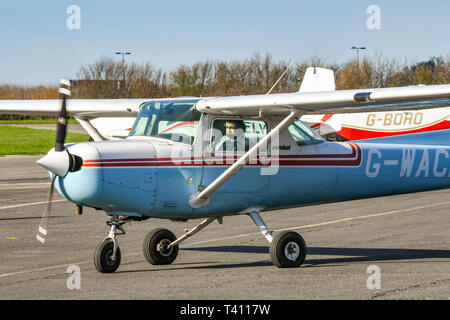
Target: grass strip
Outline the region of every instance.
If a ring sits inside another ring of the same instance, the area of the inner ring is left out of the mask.
[[[54,124],[56,128],[56,118],[51,118],[53,119],[38,119],[18,120],[0,120],[0,125],[9,124]],[[78,122],[74,119],[68,119],[68,123],[71,124],[78,124]]]
[[[0,126],[0,156],[11,155],[33,155],[46,154],[54,145],[56,131],[52,130],[38,129],[33,129],[20,127],[4,126]],[[68,132],[66,136],[66,143],[75,142],[87,142],[90,135],[73,133]]]

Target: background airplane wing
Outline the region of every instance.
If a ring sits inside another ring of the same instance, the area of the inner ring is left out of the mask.
[[[69,99],[67,102],[67,112],[69,116],[75,116],[91,118],[104,117],[102,116],[113,117],[135,117],[139,110],[139,106],[143,103],[153,99]],[[57,116],[60,110],[61,100],[56,99],[52,100],[0,100],[0,114],[15,114],[53,116]]]
[[[197,110],[207,113],[222,114],[257,115],[261,112],[265,114],[279,115],[295,109],[302,111],[305,114],[340,113],[379,111],[398,110],[403,107],[398,104],[410,101],[419,101],[435,99],[446,99],[450,98],[450,84],[445,85],[413,86],[403,87],[368,89],[348,90],[314,92],[301,92],[277,94],[231,97],[207,98],[202,100],[197,103]],[[437,107],[432,104],[423,104],[416,107],[423,109]],[[412,106],[404,106],[410,110]]]

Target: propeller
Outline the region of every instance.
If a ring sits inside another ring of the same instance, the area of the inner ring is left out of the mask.
[[[54,149],[50,150],[47,155],[40,159],[36,163],[53,173],[47,202],[36,237],[39,242],[44,243],[47,232],[47,227],[51,209],[51,203],[53,195],[54,184],[57,176],[64,177],[69,172],[74,172],[80,170],[82,165],[82,159],[76,155],[70,154],[64,145],[67,129],[67,121],[68,117],[66,105],[66,99],[71,95],[70,86],[70,81],[61,78],[59,91],[62,101],[61,108],[57,120],[57,125]]]
[[[68,116],[66,106],[66,101],[70,94],[70,81],[61,78],[59,91],[61,96],[62,102],[60,111],[58,115],[57,122],[56,135],[54,149],[50,150],[47,155],[35,162],[60,177],[64,177],[69,171],[74,172],[80,170],[82,163],[82,159],[79,157],[71,154],[65,149],[64,145],[67,128],[67,122]]]
[[[51,183],[50,189],[48,194],[47,203],[45,209],[43,213],[36,237],[36,239],[42,243],[45,243],[45,238],[47,234],[48,224],[48,220],[50,215],[51,209],[51,201],[53,196],[54,184],[56,177],[55,173],[52,178]]]
[[[55,152],[61,152],[65,150],[64,144],[66,135],[67,125],[67,116],[66,103],[67,97],[71,96],[70,86],[70,82],[64,79],[60,79],[60,86],[59,91],[62,99],[62,103],[60,111],[58,116],[57,123],[57,128],[55,142]]]

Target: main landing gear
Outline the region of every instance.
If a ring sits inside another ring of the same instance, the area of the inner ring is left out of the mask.
[[[146,237],[143,244],[143,250],[144,256],[148,262],[154,265],[164,265],[171,264],[176,258],[178,254],[178,245],[168,246],[176,240],[176,236],[170,231],[162,228],[157,228],[159,229],[152,230]]]
[[[248,214],[257,226],[260,231],[270,244],[270,248],[269,250],[272,263],[279,268],[286,268],[299,267],[304,261],[306,256],[307,248],[305,241],[298,233],[291,231],[282,231],[273,236],[273,231],[269,229],[257,210],[253,210],[246,214]]]
[[[284,231],[276,233],[269,229],[260,215],[258,210],[250,210],[242,213],[248,214],[257,226],[260,231],[270,244],[270,258],[274,265],[280,268],[286,268],[299,267],[305,260],[307,249],[304,239],[297,233],[292,231]],[[180,243],[189,237],[197,233],[211,223],[217,220],[222,224],[222,217],[210,217],[201,222],[198,226],[189,231],[184,235],[177,239],[175,235],[169,230],[160,228],[152,230],[145,238],[143,245],[143,251],[145,259],[150,263],[154,265],[167,265],[172,263],[177,257]],[[131,221],[127,218],[119,219],[119,216],[113,216],[107,223],[111,228],[108,237],[101,243],[97,246],[94,256],[94,263],[97,270],[102,273],[111,273],[117,270],[121,261],[121,254],[118,242],[116,236],[127,234],[121,225]]]

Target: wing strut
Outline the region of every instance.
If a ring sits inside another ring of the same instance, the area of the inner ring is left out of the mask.
[[[94,141],[102,141],[104,140],[99,133],[96,128],[92,125],[88,119],[80,116],[74,116],[74,117],[86,131]]]
[[[273,136],[281,133],[291,125],[295,120],[301,116],[301,112],[297,110],[292,110],[289,115],[285,118],[276,126],[263,138],[226,170],[201,192],[192,194],[189,200],[189,205],[193,208],[200,208],[209,204],[210,200],[210,196],[243,167],[247,164],[250,157],[257,153],[259,147],[266,144]]]

